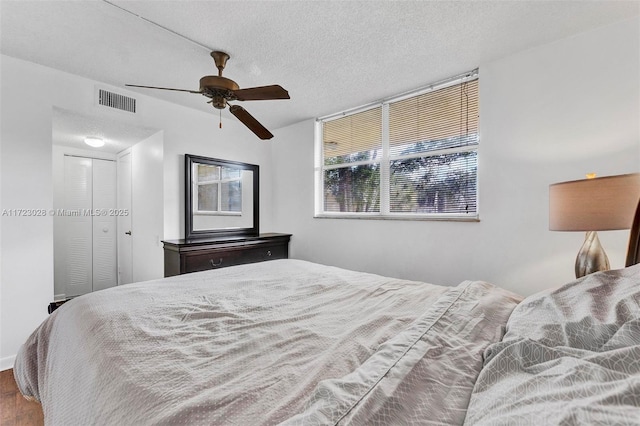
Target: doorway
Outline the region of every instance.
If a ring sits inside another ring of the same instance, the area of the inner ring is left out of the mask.
[[[54,300],[57,301],[122,284],[159,278],[163,277],[163,254],[161,241],[163,232],[163,182],[164,168],[162,131],[135,124],[137,117],[113,115],[100,110],[77,112],[54,107],[52,120],[54,209],[57,214],[53,216],[54,238]],[[77,174],[66,179],[70,183],[75,183],[79,195],[65,196],[65,167]],[[99,184],[105,180],[100,177],[105,164],[109,167],[109,202],[101,201],[105,189]],[[70,216],[74,210],[88,211],[107,207],[107,216]],[[88,136],[97,136],[106,143],[100,148],[88,147],[84,139]],[[75,161],[83,163],[85,167],[66,165]],[[100,243],[108,236],[109,243]],[[93,185],[100,186],[94,191]],[[112,216],[109,209],[115,210]]]

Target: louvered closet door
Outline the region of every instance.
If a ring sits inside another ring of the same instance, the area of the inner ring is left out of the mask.
[[[92,208],[93,181],[92,176],[92,159],[64,156],[64,209],[69,213],[62,218],[63,228],[63,233],[65,240],[64,248],[65,266],[64,277],[66,286],[65,293],[67,297],[81,295],[92,291],[93,269],[92,217],[84,214]]]
[[[102,211],[103,215],[94,215],[92,228],[93,240],[93,258],[92,262],[93,292],[117,285],[117,259],[116,216],[112,214],[117,205],[116,190],[116,163],[112,161],[93,159],[93,212]]]
[[[64,208],[67,213],[62,218],[65,242],[64,247],[64,277],[66,297],[76,296],[117,285],[116,216],[109,214],[116,206],[116,163],[112,161],[66,156],[64,160]],[[106,215],[95,215],[97,211],[106,211]]]

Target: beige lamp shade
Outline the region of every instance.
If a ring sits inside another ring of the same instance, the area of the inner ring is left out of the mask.
[[[633,221],[636,207],[640,198],[640,173],[604,177],[565,182],[549,185],[549,229],[555,231],[596,231],[630,229]]]

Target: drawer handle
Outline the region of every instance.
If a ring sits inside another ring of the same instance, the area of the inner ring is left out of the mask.
[[[216,267],[221,265],[223,261],[223,260],[221,257],[217,263],[212,259],[210,259],[210,264],[212,267]]]
[[[272,255],[271,251],[269,249],[266,254],[267,254],[267,257],[271,257]]]

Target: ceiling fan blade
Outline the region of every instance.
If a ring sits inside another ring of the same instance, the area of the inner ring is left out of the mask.
[[[139,85],[125,84],[125,86],[131,87],[144,88],[155,89],[164,90],[177,91],[193,93],[197,94],[201,94],[203,92],[197,91],[184,89],[166,88],[162,87],[146,86]]]
[[[272,85],[257,87],[235,90],[234,93],[238,101],[259,100],[290,99],[288,91],[283,88],[279,85]]]
[[[230,108],[230,112],[261,139],[265,140],[273,138],[273,134],[260,123],[242,107],[237,105],[231,105]]]

